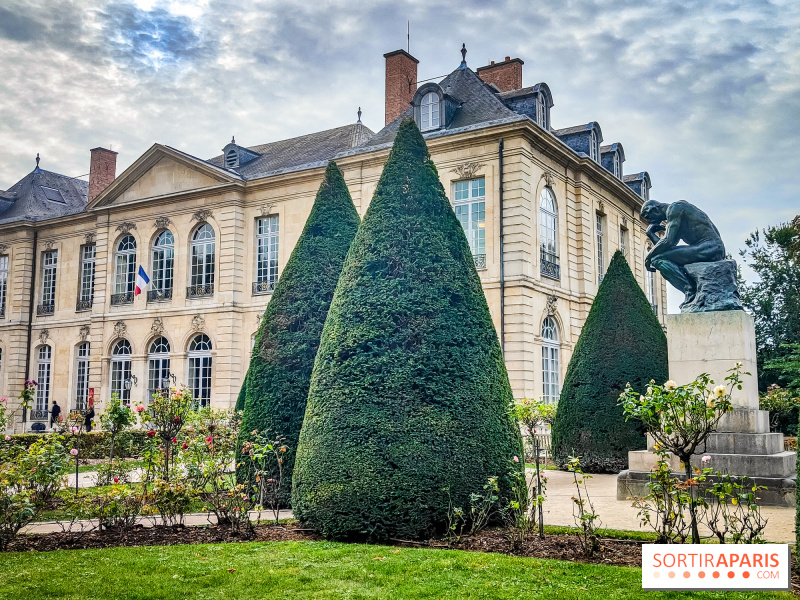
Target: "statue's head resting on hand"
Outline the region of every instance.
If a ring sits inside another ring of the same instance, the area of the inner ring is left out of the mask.
[[[666,211],[669,206],[669,204],[658,202],[654,200],[649,200],[642,205],[641,212],[642,218],[650,224],[654,224],[656,225],[661,223],[667,219]]]

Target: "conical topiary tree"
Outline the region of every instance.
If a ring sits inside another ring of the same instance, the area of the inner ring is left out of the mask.
[[[284,459],[285,500],[289,498],[295,453],[305,410],[311,374],[322,330],[345,257],[359,225],[359,218],[341,172],[334,162],[330,162],[303,231],[276,285],[256,336],[252,358],[242,391],[237,402],[237,408],[243,408],[240,443],[250,439],[252,431],[257,430],[271,436],[284,436],[288,450]]]
[[[449,502],[468,510],[471,493],[483,493],[489,477],[498,477],[500,496],[508,497],[511,468],[522,466],[511,459],[523,455],[519,429],[512,413],[513,399],[499,343],[465,235],[449,203],[422,136],[412,120],[402,123],[372,200],[343,267],[317,354],[295,468],[292,503],[295,516],[332,538],[417,538],[445,528]]]
[[[552,449],[554,460],[563,467],[570,455],[580,455],[582,468],[588,472],[618,472],[628,467],[628,451],[646,448],[642,423],[625,420],[618,398],[629,381],[635,389],[645,389],[652,379],[662,384],[668,377],[667,341],[661,326],[621,252],[617,251],[614,255],[589,312],[568,367],[552,432]]]

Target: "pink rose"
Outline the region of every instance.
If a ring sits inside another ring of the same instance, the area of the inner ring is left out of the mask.
[[[78,454],[78,449],[74,448],[70,450],[70,454],[73,456],[77,456]]]
[[[207,444],[208,443],[211,443],[213,440],[212,436],[208,436],[206,439]]]
[[[515,455],[513,458],[514,462],[519,463],[519,459],[518,456]]]
[[[78,427],[74,426],[72,427],[71,428],[71,432],[74,433],[78,433]]]
[[[12,438],[8,435],[5,436],[5,441],[10,441],[11,439]]]
[[[136,411],[140,413],[144,411],[145,409],[146,408],[142,405],[138,405],[136,408]]]

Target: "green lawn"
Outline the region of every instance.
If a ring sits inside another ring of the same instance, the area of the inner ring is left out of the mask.
[[[680,593],[643,593],[640,588],[640,569],[588,565],[478,553],[320,542],[285,542],[125,548],[37,553],[0,553],[0,597],[16,600],[46,598],[182,599],[186,598],[267,599],[341,598],[354,599],[443,599],[476,598],[509,599],[600,598],[607,600],[626,598],[679,598],[688,596]],[[788,593],[693,593],[691,598],[792,598]]]

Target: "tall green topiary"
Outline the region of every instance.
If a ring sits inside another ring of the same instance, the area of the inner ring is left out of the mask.
[[[277,283],[256,336],[253,354],[246,379],[236,409],[243,407],[240,442],[249,440],[253,429],[271,436],[285,436],[288,449],[284,461],[286,500],[289,495],[296,448],[305,410],[312,369],[323,327],[345,257],[359,225],[359,218],[341,172],[334,162],[330,162],[303,231]]]
[[[347,257],[326,323],[316,360],[296,462],[292,499],[294,515],[332,538],[418,538],[444,528],[449,504],[469,509],[470,493],[482,493],[489,477],[498,476],[501,496],[508,497],[513,455],[523,456],[519,430],[512,412],[512,396],[500,346],[463,229],[450,206],[422,136],[412,120],[402,123],[371,203]]]
[[[553,459],[563,467],[570,455],[582,455],[581,464],[586,472],[618,472],[628,467],[628,451],[645,448],[644,430],[640,422],[626,421],[618,399],[629,381],[635,389],[645,389],[651,379],[661,384],[668,379],[667,341],[661,326],[621,252],[617,251],[614,255],[589,312],[568,367],[552,432]]]

